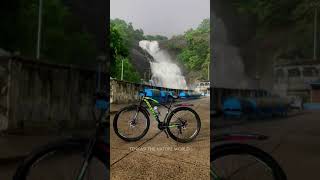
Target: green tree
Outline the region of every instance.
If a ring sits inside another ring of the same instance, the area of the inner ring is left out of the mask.
[[[123,39],[125,43],[128,47],[132,47],[133,45],[138,43],[139,41],[144,39],[144,33],[142,29],[134,29],[132,23],[127,23],[126,21],[116,18],[117,19],[112,19],[110,22],[111,26],[112,26],[117,29],[122,36]]]
[[[82,28],[82,24],[79,18],[74,15],[70,11],[65,5],[62,0],[47,0],[43,2],[42,31],[41,38],[41,59],[44,59],[60,63],[70,63],[75,64],[79,63],[92,64],[96,57],[97,52],[97,48],[94,42],[93,36]],[[5,20],[6,24],[5,23],[6,28],[0,28],[1,38],[5,44],[1,46],[11,51],[19,51],[23,57],[24,56],[34,58],[35,56],[37,39],[38,17],[39,0],[21,0],[15,1],[9,4],[5,2],[5,6],[1,6],[0,9],[2,11],[2,7],[7,8],[16,5],[12,15],[8,14],[4,15],[5,19],[10,18],[10,20]],[[12,37],[9,39],[5,38],[7,37]]]
[[[125,32],[121,31],[118,26],[116,26],[113,24],[111,24],[110,29],[110,41],[111,59],[111,76],[116,77],[119,71],[119,68],[117,64],[125,57],[126,57],[129,55],[129,51],[127,45],[126,47],[126,42],[124,38],[126,36]]]
[[[210,61],[210,46],[209,48],[210,40],[210,20],[208,19],[204,19],[199,26],[195,29],[191,29],[186,32],[185,33],[183,37],[187,43],[187,46],[181,49],[181,53],[178,56],[178,58],[184,65],[188,70],[189,71],[194,71],[199,72],[201,73],[200,77],[202,78],[200,79],[207,79],[208,65]]]
[[[134,82],[140,82],[140,77],[129,60],[129,49],[132,48],[133,42],[141,38],[141,32],[143,37],[143,30],[134,30],[131,24],[127,24],[124,20],[116,19],[111,21],[110,28],[110,35],[111,63],[111,77],[121,79],[122,63],[123,61],[123,68],[124,70],[123,79],[127,81]]]
[[[319,0],[258,0],[260,1],[250,0],[245,1],[239,0],[233,0],[234,6],[238,9],[239,13],[243,13],[252,17],[256,20],[256,27],[257,31],[255,41],[262,43],[268,39],[273,39],[276,34],[279,33],[279,38],[284,39],[280,42],[278,42],[268,45],[278,49],[274,51],[274,55],[278,56],[289,57],[298,56],[306,58],[307,57],[311,57],[312,53],[313,39],[312,34],[313,36],[314,11],[315,7],[320,7]],[[261,54],[260,50],[258,49],[256,54]]]
[[[124,68],[123,75],[123,80],[131,82],[139,83],[140,81],[140,76],[137,71],[136,71],[131,63],[130,63],[128,58],[124,58],[122,59],[118,59],[116,62],[115,66],[112,68],[116,69],[116,70],[113,75],[113,77],[117,79],[121,79],[121,76],[122,62],[123,60],[123,70]]]

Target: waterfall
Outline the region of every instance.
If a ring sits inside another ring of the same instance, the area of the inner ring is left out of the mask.
[[[175,89],[187,89],[187,84],[185,78],[182,74],[181,69],[174,63],[173,62],[170,56],[165,50],[161,50],[159,47],[159,43],[156,41],[153,41],[143,40],[139,42],[139,46],[143,49],[145,50],[153,57],[154,61],[150,60],[150,64],[152,75],[151,79],[153,82],[155,86],[170,88]]]
[[[213,48],[214,50],[212,55],[214,58],[212,64],[213,64],[212,69],[212,74],[211,81],[215,87],[232,88],[252,88],[256,87],[256,83],[254,79],[249,78],[245,72],[245,68],[242,57],[240,55],[239,49],[229,43],[227,32],[224,22],[219,18],[213,15],[214,26],[213,33],[214,40],[213,41]]]

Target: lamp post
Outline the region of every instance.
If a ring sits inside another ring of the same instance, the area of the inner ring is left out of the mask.
[[[315,7],[314,22],[314,52],[313,57],[315,61],[317,58],[317,44],[318,36],[317,38],[318,32],[317,32],[318,30],[318,26],[317,28],[318,24],[318,9],[317,11],[318,7],[316,5]]]
[[[210,61],[208,64],[208,81],[210,81]]]
[[[42,12],[43,0],[39,0],[39,8],[38,21],[38,25],[37,40],[36,58],[38,61],[40,58],[41,42],[41,36],[42,20]]]
[[[123,76],[124,66],[124,59],[122,59],[122,63],[121,74],[121,80],[123,80]]]

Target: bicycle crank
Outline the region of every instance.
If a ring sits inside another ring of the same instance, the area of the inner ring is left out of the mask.
[[[165,132],[165,133],[167,137],[168,139],[169,137],[168,132],[166,130],[167,126],[166,123],[162,122],[159,122],[158,125],[158,129]]]

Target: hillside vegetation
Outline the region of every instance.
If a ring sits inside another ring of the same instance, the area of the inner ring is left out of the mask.
[[[208,80],[208,68],[210,61],[210,19],[204,19],[196,29],[190,29],[186,31],[183,35],[175,36],[166,42],[163,43],[164,48],[176,55],[176,59],[183,65],[186,70],[186,75],[189,81]]]
[[[81,16],[77,15],[61,0],[47,0],[43,2],[42,30],[41,39],[41,59],[43,59],[59,63],[84,64],[94,64],[93,62],[97,56],[99,50],[94,35],[88,31],[84,22]],[[0,26],[0,47],[8,51],[17,53],[24,57],[35,58],[36,54],[38,19],[38,14],[39,0],[20,0],[18,1],[2,1],[0,8],[0,15],[1,19]],[[94,27],[98,29],[102,27]]]
[[[314,18],[315,7],[318,7],[318,23],[320,26],[320,2],[317,0],[262,0],[257,1],[253,0],[241,1],[243,0],[233,0],[233,4],[237,9],[239,13],[254,17],[257,30],[254,41],[263,47],[272,48],[272,57],[299,58],[312,58],[313,53]],[[264,51],[263,49],[258,49],[258,53]],[[318,52],[320,49],[318,46]]]
[[[123,59],[124,61],[124,67],[125,71],[123,79],[128,81],[139,82],[142,76],[136,71],[135,64],[132,64],[132,60],[130,56],[130,50],[133,48],[138,48],[137,46],[140,40],[156,40],[160,42],[160,46],[169,52],[177,62],[184,70],[185,74],[190,81],[207,79],[208,69],[210,58],[209,39],[210,41],[210,23],[209,19],[204,19],[196,29],[189,29],[184,34],[173,37],[169,39],[167,37],[160,35],[145,35],[142,29],[134,29],[132,24],[120,19],[113,19],[110,26],[111,36],[110,44],[112,57],[111,67],[111,76],[118,79],[121,79],[121,69]]]

